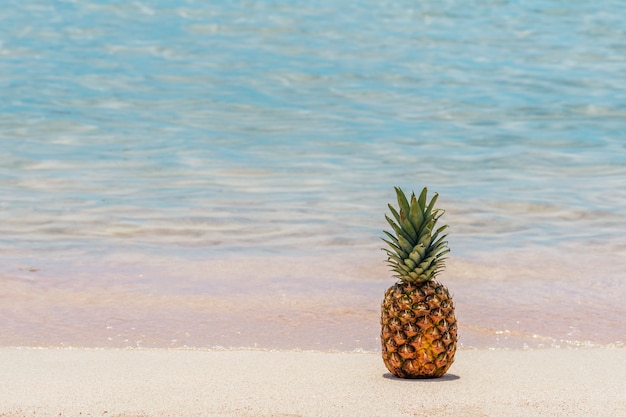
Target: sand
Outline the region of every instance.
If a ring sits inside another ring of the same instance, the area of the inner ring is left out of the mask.
[[[431,380],[402,380],[391,377],[377,354],[300,352],[170,350],[165,349],[143,350],[0,348],[0,416],[325,416],[457,416],[626,416],[626,348],[528,350],[524,351],[490,350],[460,350],[450,372],[442,378]]]

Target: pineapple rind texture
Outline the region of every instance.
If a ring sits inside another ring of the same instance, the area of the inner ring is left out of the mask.
[[[381,327],[382,357],[387,369],[395,376],[403,378],[431,378],[443,376],[453,363],[456,349],[457,335],[457,327],[452,299],[446,287],[437,281],[429,281],[423,284],[415,284],[408,282],[398,282],[387,290],[382,304]]]

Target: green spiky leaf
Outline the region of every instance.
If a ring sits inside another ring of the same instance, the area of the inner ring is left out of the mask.
[[[395,187],[398,208],[388,204],[389,209],[393,218],[384,215],[393,232],[384,231],[388,239],[382,239],[391,249],[383,249],[388,255],[387,262],[391,270],[395,272],[402,281],[419,283],[433,279],[444,269],[445,256],[449,251],[446,231],[449,226],[445,225],[437,227],[437,223],[444,211],[435,207],[439,194],[435,194],[428,202],[426,186],[417,198],[413,192],[408,200],[405,194],[399,187]]]
[[[405,213],[409,213],[410,211],[410,207],[407,199],[404,193],[399,187],[395,187],[395,189],[397,197],[398,205],[401,211]]]

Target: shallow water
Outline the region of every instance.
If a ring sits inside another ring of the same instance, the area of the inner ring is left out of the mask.
[[[23,1],[13,6],[0,6],[0,257],[2,345],[164,346],[378,350],[378,306],[385,288],[393,283],[379,250],[387,202],[394,200],[393,185],[419,191],[423,185],[440,193],[439,206],[446,209],[452,257],[442,278],[455,294],[463,347],[526,347],[624,344],[626,331],[623,318],[626,212],[626,52],[625,13],[618,2],[419,2],[299,2],[200,3],[165,1],[125,3]]]

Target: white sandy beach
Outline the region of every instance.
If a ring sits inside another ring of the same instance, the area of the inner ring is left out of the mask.
[[[0,417],[27,416],[314,416],[432,416],[626,416],[626,348],[612,348],[570,350],[562,349],[518,351],[494,350],[461,350],[448,374],[439,380],[400,380],[389,376],[378,354],[351,353],[237,351],[57,349],[1,348],[0,353]]]

